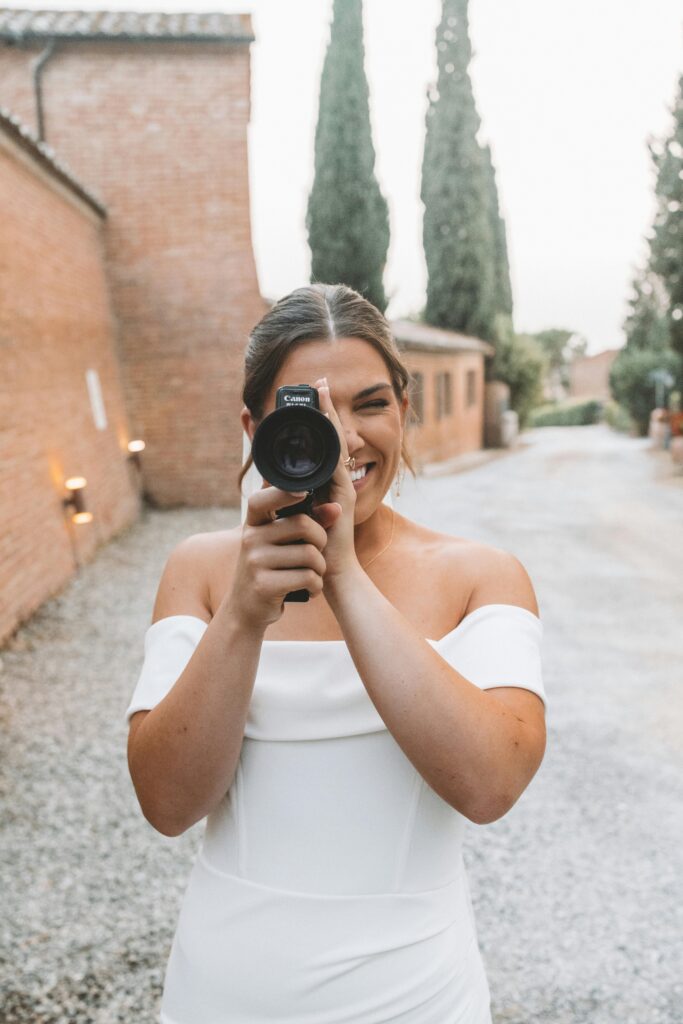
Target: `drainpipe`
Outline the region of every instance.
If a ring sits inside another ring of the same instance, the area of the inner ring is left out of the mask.
[[[56,40],[52,37],[33,65],[33,77],[36,106],[37,124],[37,130],[38,138],[41,142],[45,142],[45,130],[41,75],[43,68],[54,52],[56,45]]]

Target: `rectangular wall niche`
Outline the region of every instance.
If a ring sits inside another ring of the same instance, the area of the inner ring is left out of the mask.
[[[86,378],[92,413],[95,425],[98,430],[105,430],[107,427],[107,419],[103,401],[98,372],[94,369],[86,369]]]

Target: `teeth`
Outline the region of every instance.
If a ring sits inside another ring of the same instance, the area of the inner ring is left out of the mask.
[[[351,480],[354,481],[358,480],[362,478],[366,475],[367,467],[363,466],[358,469],[351,472]]]

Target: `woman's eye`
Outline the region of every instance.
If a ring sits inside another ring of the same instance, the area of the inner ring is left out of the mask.
[[[371,402],[364,405],[360,408],[376,407],[380,407],[387,406],[389,403],[385,400],[378,400]]]

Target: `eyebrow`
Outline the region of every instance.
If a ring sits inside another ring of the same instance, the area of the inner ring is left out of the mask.
[[[391,388],[391,384],[383,382],[380,382],[362,390],[355,395],[354,396],[354,400],[360,399],[368,396],[381,389]]]

